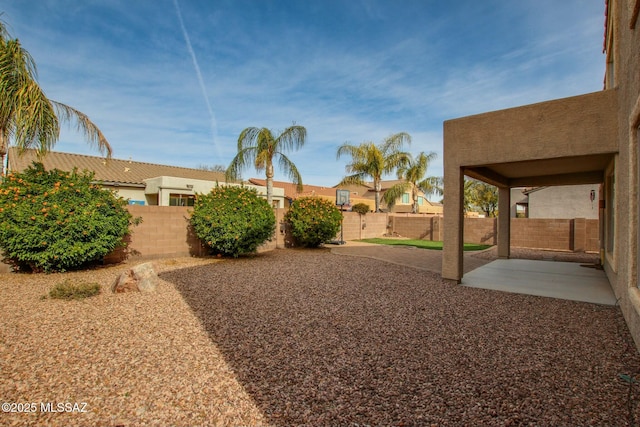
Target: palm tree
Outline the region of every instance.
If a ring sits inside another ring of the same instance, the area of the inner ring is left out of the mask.
[[[412,199],[412,213],[418,213],[418,191],[421,190],[426,194],[434,194],[443,195],[442,184],[442,179],[438,177],[425,177],[429,164],[436,159],[437,155],[434,151],[427,154],[421,152],[416,159],[410,158],[408,163],[398,169],[397,175],[398,179],[404,180],[404,182],[394,185],[385,192],[384,196],[384,200],[389,208],[393,207],[397,199],[410,190]]]
[[[337,153],[337,159],[345,154],[349,154],[352,158],[352,162],[345,166],[346,172],[352,174],[345,177],[338,185],[346,185],[353,184],[364,185],[366,177],[372,179],[375,192],[375,211],[380,212],[380,197],[382,176],[391,173],[398,168],[405,166],[410,159],[410,154],[406,152],[401,151],[404,143],[411,144],[411,138],[409,133],[401,132],[387,137],[379,147],[372,142],[364,142],[357,146],[347,143],[339,147]]]
[[[306,138],[306,129],[302,126],[292,125],[275,138],[270,129],[250,127],[243,130],[239,136],[237,146],[238,152],[226,170],[225,177],[227,181],[239,180],[242,170],[252,162],[258,172],[266,170],[267,202],[272,205],[273,194],[274,160],[278,162],[280,169],[288,175],[292,182],[297,185],[298,192],[303,192],[302,178],[296,166],[283,152],[300,148],[304,145]]]
[[[108,142],[100,130],[86,115],[71,107],[48,98],[38,84],[36,66],[32,57],[21,45],[18,39],[11,39],[6,29],[4,22],[0,21],[0,179],[4,174],[4,161],[11,141],[22,151],[29,148],[35,148],[42,157],[53,147],[59,138],[60,128],[60,121],[68,121],[75,120],[78,130],[82,132],[90,143],[96,146],[100,152],[110,158],[112,150]]]

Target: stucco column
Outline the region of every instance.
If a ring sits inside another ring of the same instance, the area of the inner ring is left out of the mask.
[[[463,202],[464,193],[463,189],[464,183],[464,176],[462,170],[456,165],[445,167],[446,199],[444,206],[443,221],[444,219],[444,242],[442,264],[442,278],[460,283],[463,273],[463,229],[464,225]]]
[[[510,188],[506,187],[499,187],[498,198],[498,231],[497,229],[498,237],[498,258],[510,258]]]

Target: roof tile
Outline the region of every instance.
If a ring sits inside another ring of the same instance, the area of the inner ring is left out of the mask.
[[[95,172],[95,178],[100,181],[127,184],[137,184],[144,185],[145,179],[161,176],[168,176],[213,181],[224,182],[224,174],[220,172],[207,171],[203,170],[164,165],[154,164],[129,160],[107,159],[101,157],[59,152],[49,152],[41,161],[47,169],[59,169],[65,171],[71,171],[75,166],[80,170],[87,170]],[[8,154],[8,171],[21,171],[29,167],[34,161],[38,161],[37,152],[30,149],[24,151],[21,156],[17,147],[10,147]]]

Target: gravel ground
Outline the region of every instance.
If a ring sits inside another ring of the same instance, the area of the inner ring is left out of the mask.
[[[183,259],[155,262],[163,280],[155,294],[111,294],[107,288],[126,265],[61,275],[0,274],[0,396],[3,402],[87,402],[87,413],[0,413],[0,425],[335,425],[534,425],[538,426],[629,425],[640,422],[639,384],[628,385],[619,374],[640,377],[640,358],[618,308],[462,287],[442,281],[436,273],[366,258],[336,255],[327,250],[277,250],[238,260]],[[104,293],[89,300],[66,302],[41,298],[52,285],[65,279],[100,282]]]
[[[540,426],[629,425],[640,419],[637,384],[629,400],[629,387],[618,374],[639,375],[640,359],[618,308],[576,302],[466,288],[444,282],[434,273],[370,259],[335,255],[327,251],[288,250],[265,253],[253,259],[234,260],[215,265],[168,272],[162,276],[178,288],[268,421],[278,425],[533,425]]]
[[[0,426],[75,426],[257,425],[265,423],[265,419],[245,391],[220,351],[203,330],[198,320],[173,286],[162,281],[155,294],[112,294],[109,289],[118,274],[130,266],[122,265],[82,272],[59,274],[0,274],[0,402],[35,404],[35,413],[0,413]],[[67,301],[42,299],[53,285],[65,280],[101,283],[101,295],[81,301]],[[157,271],[196,265],[211,265],[215,260],[187,259],[155,261]],[[75,409],[88,412],[51,413],[41,411],[40,403],[51,403],[55,409],[58,403],[79,403]]]

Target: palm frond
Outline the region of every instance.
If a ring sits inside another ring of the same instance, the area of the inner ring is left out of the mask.
[[[7,25],[3,18],[2,17],[4,14],[4,12],[0,12],[0,41],[4,41],[10,38],[10,36],[7,29]]]
[[[386,155],[399,151],[403,149],[404,144],[411,145],[411,137],[408,133],[404,132],[399,132],[388,137],[384,140],[380,150]]]
[[[294,126],[289,127],[282,132],[275,141],[275,145],[278,147],[278,151],[283,151],[296,150],[301,148],[304,144],[306,140],[306,136],[307,132],[305,127],[297,125],[292,125]]]
[[[383,196],[383,199],[387,205],[389,209],[393,208],[397,200],[405,193],[411,189],[411,184],[407,182],[402,182],[404,183],[399,183],[386,190]]]
[[[226,170],[225,175],[225,180],[232,182],[239,180],[242,172],[248,165],[252,163],[255,156],[256,147],[249,147],[243,149],[238,152],[229,165]]]
[[[444,195],[443,186],[443,179],[440,177],[429,177],[421,181],[416,184],[418,188],[419,188],[427,195],[435,194],[438,195]]]
[[[63,121],[68,122],[75,121],[76,125],[76,129],[80,134],[81,132],[92,147],[99,149],[97,150],[108,158],[110,158],[112,154],[112,148],[101,130],[91,121],[87,115],[68,105],[52,100],[52,103],[57,113],[57,116]]]
[[[336,160],[337,159],[344,155],[350,155],[354,159],[357,155],[358,151],[360,147],[359,146],[355,146],[349,143],[346,143],[337,148]]]
[[[279,168],[285,173],[294,184],[296,184],[298,193],[304,191],[301,175],[294,163],[286,156],[281,153],[277,154]]]
[[[52,104],[38,85],[34,80],[28,80],[22,86],[18,92],[16,100],[15,108],[10,119],[12,122],[15,143],[21,152],[29,148],[36,148],[41,156],[50,150],[58,139],[60,130],[59,122]]]
[[[358,173],[347,176],[345,176],[338,184],[338,186],[343,185],[364,185],[366,184],[365,179],[368,175],[361,173]]]

